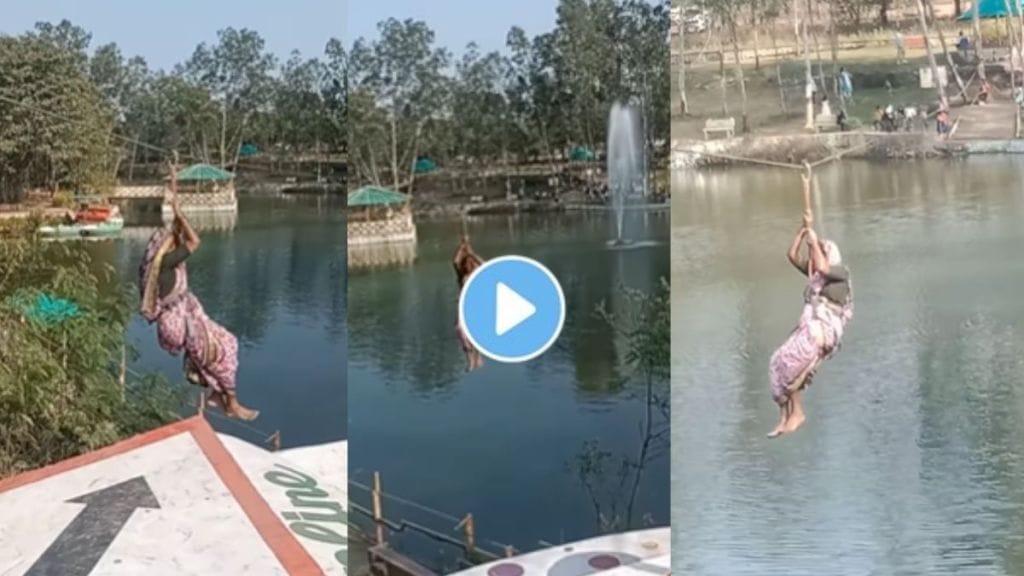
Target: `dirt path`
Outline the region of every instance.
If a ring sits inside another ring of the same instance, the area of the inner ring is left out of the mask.
[[[968,106],[952,109],[952,115],[959,119],[959,125],[952,139],[956,141],[979,140],[1002,140],[1014,138],[1015,118],[1015,104],[1004,97],[984,106]]]

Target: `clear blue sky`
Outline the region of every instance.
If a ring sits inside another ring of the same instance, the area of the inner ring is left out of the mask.
[[[0,34],[17,35],[31,29],[37,21],[50,21],[56,23],[63,19],[70,20],[93,34],[92,48],[110,42],[116,42],[126,56],[142,55],[151,67],[167,69],[187,59],[199,42],[215,43],[217,30],[228,27],[255,29],[265,39],[268,50],[284,60],[292,50],[297,49],[307,56],[320,56],[329,37],[337,37],[346,41],[346,3],[364,2],[374,4],[373,0],[178,0],[165,1],[142,0],[4,0],[0,22]]]
[[[482,0],[348,0],[348,34],[345,42],[350,45],[357,37],[377,38],[377,23],[391,17],[402,20],[408,18],[425,21],[435,32],[437,45],[448,48],[453,54],[461,54],[468,42],[475,41],[484,53],[493,50],[504,51],[506,34],[513,25],[522,27],[530,37],[551,30],[555,26],[557,0],[528,0],[506,1]]]

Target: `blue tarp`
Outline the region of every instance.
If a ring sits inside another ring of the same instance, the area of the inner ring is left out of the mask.
[[[985,0],[981,0],[975,3],[979,11],[979,18],[983,19],[998,18],[1004,17],[1008,14],[1006,8],[1008,3],[1012,15],[1016,16],[1020,14],[1022,0]],[[965,11],[961,16],[956,19],[959,21],[967,21],[972,20],[975,6],[972,6],[969,10]]]
[[[29,319],[45,325],[57,325],[78,316],[80,312],[79,307],[72,301],[43,293],[32,294],[27,292],[19,292],[8,299],[8,303],[19,312]]]

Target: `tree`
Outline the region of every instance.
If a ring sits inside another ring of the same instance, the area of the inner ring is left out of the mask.
[[[111,183],[115,150],[110,141],[113,119],[99,92],[85,75],[75,54],[59,48],[52,42],[33,36],[0,38],[0,118],[5,119],[0,124],[0,200],[18,202],[28,188],[45,186],[55,190],[60,187],[80,188],[103,192]]]
[[[276,64],[274,56],[265,52],[265,42],[257,32],[245,29],[226,28],[218,32],[218,43],[212,46],[202,43],[195,50],[192,56],[179,70],[186,78],[207,90],[220,106],[219,137],[213,138],[207,135],[207,139],[219,142],[219,162],[222,167],[236,163],[242,145],[247,124],[255,113],[267,104],[271,97],[271,72]]]
[[[716,0],[711,6],[727,30],[728,36],[732,44],[736,76],[740,86],[741,96],[741,111],[742,125],[741,129],[744,133],[749,131],[746,84],[740,55],[739,42],[736,26],[736,21],[741,7],[740,3],[734,0]]]
[[[958,72],[956,64],[952,58],[945,41],[945,38],[940,27],[936,27],[936,33],[946,62],[953,75],[955,81],[957,85],[964,104],[969,104],[970,100],[967,94],[967,89],[963,81]],[[934,24],[935,20],[934,8],[931,0],[924,0],[928,19]]]
[[[445,107],[448,87],[443,72],[451,59],[446,49],[434,47],[434,33],[424,22],[411,20],[400,21],[392,18],[379,24],[380,39],[371,43],[359,38],[353,46],[349,63],[352,105],[350,109],[352,128],[360,137],[354,140],[352,151],[357,158],[357,164],[380,185],[384,166],[388,167],[391,183],[396,189],[413,182],[415,161],[421,150],[423,130],[429,120],[441,114]]]
[[[348,136],[348,58],[341,39],[333,38],[328,41],[324,51],[326,60],[323,70],[325,74],[322,87],[327,119],[332,129],[328,132],[327,141],[335,148],[342,151],[347,151]]]
[[[75,67],[80,72],[85,72],[88,64],[88,56],[87,52],[93,36],[80,27],[65,19],[57,24],[46,22],[36,22],[34,32],[27,34],[32,38],[36,38],[50,44],[71,58]]]
[[[117,369],[125,349],[125,332],[132,313],[128,291],[109,291],[113,269],[97,267],[82,244],[41,242],[32,236],[39,222],[27,221],[17,224],[20,230],[6,229],[9,235],[0,244],[0,357],[0,455],[0,478],[30,469],[38,468],[103,446],[178,419],[184,397],[160,378],[126,376],[123,385]],[[79,313],[58,323],[32,317],[30,308],[42,294],[73,300]]]
[[[805,67],[805,99],[806,103],[805,128],[809,130],[814,130],[814,111],[813,92],[811,88],[814,84],[811,63],[806,20],[801,21],[800,14],[800,0],[793,0],[791,11],[793,19],[795,36],[797,44],[802,51]]]
[[[625,359],[636,381],[642,385],[643,411],[641,418],[641,437],[635,456],[622,456],[618,466],[608,468],[615,458],[610,451],[602,450],[597,442],[586,442],[571,469],[592,502],[599,529],[609,532],[621,531],[634,527],[635,507],[645,468],[652,461],[664,455],[667,448],[670,422],[671,311],[671,290],[667,280],[650,292],[625,289],[626,303],[622,312],[615,314],[602,305],[598,312],[615,334],[623,337],[626,347]],[[614,472],[614,478],[609,478],[609,472]]]
[[[938,72],[938,68],[929,38],[929,27],[927,22],[925,8],[922,0],[915,0],[918,16],[919,23],[925,42],[924,41],[929,64],[935,84],[941,109],[948,109],[948,103],[945,91],[945,86],[940,77]]]
[[[975,46],[974,50],[977,63],[977,70],[979,78],[983,81],[987,80],[984,59],[982,55],[983,49],[983,41],[980,24],[980,12],[977,5],[977,0],[975,0],[972,6],[972,26]]]
[[[678,78],[677,83],[679,92],[680,104],[680,114],[684,116],[688,114],[688,105],[686,93],[686,72],[685,49],[685,25],[681,17],[677,25],[677,47],[678,59],[676,63],[678,68]]]
[[[456,76],[451,88],[451,110],[459,112],[454,119],[453,143],[455,155],[473,161],[484,162],[499,159],[505,163],[509,145],[507,137],[509,118],[502,80],[507,77],[505,60],[496,52],[481,55],[477,46],[471,43],[467,48],[462,58],[456,65]]]

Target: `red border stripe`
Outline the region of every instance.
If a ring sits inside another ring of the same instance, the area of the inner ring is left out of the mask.
[[[306,549],[301,545],[257,490],[237,462],[220,441],[216,434],[205,420],[201,420],[192,430],[193,436],[220,477],[259,533],[289,574],[296,576],[309,576],[325,574]]]
[[[296,576],[311,576],[325,574],[306,549],[302,546],[257,490],[251,481],[202,416],[194,416],[189,418],[130,438],[98,450],[67,459],[39,469],[28,471],[0,481],[0,493],[2,493],[101,461],[183,433],[190,433],[221,480],[245,513],[249,520],[289,574]]]
[[[25,472],[6,479],[0,480],[0,493],[4,492],[91,464],[185,432],[191,432],[197,425],[200,417],[196,416],[172,424],[143,433],[106,447],[58,462],[45,467]]]

